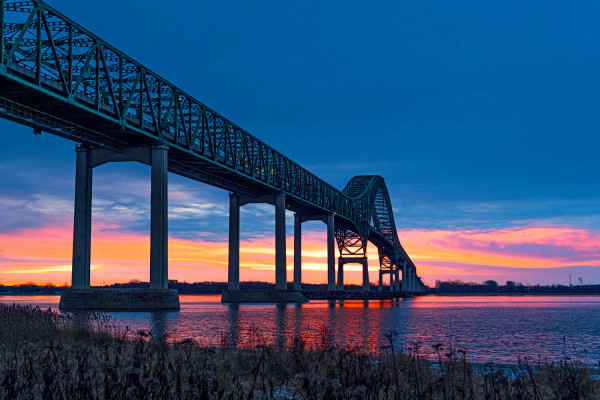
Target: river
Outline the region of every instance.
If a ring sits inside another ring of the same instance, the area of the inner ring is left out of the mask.
[[[467,360],[478,363],[493,362],[513,365],[521,357],[546,358],[550,360],[560,360],[566,356],[590,364],[598,364],[600,357],[600,296],[427,296],[395,301],[313,301],[303,304],[251,304],[229,305],[220,303],[220,295],[180,295],[181,310],[177,312],[108,312],[113,324],[122,332],[146,331],[169,340],[193,339],[204,345],[219,345],[223,343],[245,345],[256,343],[257,337],[269,342],[288,341],[296,335],[303,338],[308,344],[317,344],[325,326],[337,344],[350,347],[358,346],[368,351],[375,352],[388,343],[385,333],[396,331],[396,345],[406,348],[420,342],[420,352],[430,357],[434,355],[432,344],[443,343],[446,348],[467,349]],[[0,296],[0,302],[36,305],[45,308],[58,308],[59,296],[12,296]]]

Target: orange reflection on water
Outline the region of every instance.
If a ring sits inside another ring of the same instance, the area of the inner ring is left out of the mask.
[[[475,362],[490,362],[514,363],[519,356],[548,357],[554,360],[561,359],[565,350],[564,337],[567,341],[568,351],[573,352],[571,344],[576,344],[579,354],[567,354],[596,362],[600,357],[600,343],[597,328],[600,324],[600,296],[427,296],[398,301],[313,301],[303,304],[221,304],[219,295],[180,295],[182,309],[177,312],[110,312],[115,324],[123,329],[127,325],[133,333],[140,329],[152,331],[155,337],[165,337],[169,340],[193,339],[204,345],[218,346],[224,336],[229,345],[250,346],[260,343],[289,343],[295,335],[303,339],[310,348],[319,347],[323,342],[323,326],[331,333],[334,343],[346,347],[359,347],[369,352],[378,352],[386,343],[385,332],[397,331],[396,345],[405,349],[414,342],[422,342],[421,351],[427,357],[434,357],[432,345],[441,342],[447,347],[468,349],[468,358]],[[59,296],[0,296],[0,302],[7,303],[36,304],[45,307],[58,305]]]

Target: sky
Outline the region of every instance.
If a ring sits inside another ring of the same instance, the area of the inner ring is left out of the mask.
[[[574,283],[600,284],[600,137],[600,73],[600,39],[597,22],[600,3],[588,1],[382,1],[372,4],[357,1],[299,2],[263,1],[127,1],[80,2],[53,0],[49,4],[341,190],[353,175],[378,174],[384,177],[389,190],[399,237],[426,284],[448,279],[472,282],[512,280],[526,284],[568,284],[570,274]],[[31,129],[0,119],[0,283],[70,283],[75,165],[74,143],[45,133],[34,137]],[[91,284],[149,280],[150,168],[139,163],[102,165],[94,170]],[[169,278],[184,281],[227,280],[228,192],[169,174]],[[274,208],[269,205],[247,205],[241,210],[241,279],[274,281]],[[306,282],[326,282],[325,225],[320,222],[303,223],[303,277]],[[291,281],[293,214],[287,212],[288,276]],[[376,248],[369,246],[370,281],[377,282]],[[347,266],[346,282],[361,282],[358,266]]]

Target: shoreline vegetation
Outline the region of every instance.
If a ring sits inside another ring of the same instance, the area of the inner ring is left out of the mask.
[[[432,294],[479,295],[531,295],[540,294],[589,295],[600,294],[600,285],[524,285],[517,282],[507,281],[505,285],[501,285],[492,280],[481,283],[464,282],[458,281],[436,281],[435,286],[429,289],[428,293]],[[62,285],[39,285],[32,282],[10,286],[0,284],[0,295],[60,294],[63,289],[69,287],[66,283]],[[196,282],[192,283],[169,280],[169,288],[178,290],[180,294],[220,294],[227,289],[227,282]],[[303,292],[309,299],[334,298],[344,298],[344,296],[327,296],[327,284],[303,284]],[[240,282],[240,290],[274,290],[274,284],[266,282],[254,281]],[[136,280],[132,280],[126,283],[118,283],[102,286],[96,286],[96,288],[136,288],[145,289],[149,288],[149,283]],[[343,291],[352,299],[352,293],[362,292],[362,285],[354,284],[346,284]],[[384,285],[382,298],[390,297],[389,285]],[[372,283],[371,288],[372,297],[377,298],[378,287]],[[288,289],[293,290],[292,284],[288,283]]]
[[[225,334],[221,334],[220,346],[206,347],[190,339],[170,343],[154,338],[148,331],[122,332],[115,328],[104,314],[63,314],[30,306],[0,304],[0,399],[274,399],[287,398],[310,399],[551,399],[595,399],[600,397],[600,382],[591,367],[566,357],[560,362],[523,359],[513,366],[471,364],[468,360],[468,350],[446,348],[442,343],[433,346],[437,360],[428,360],[422,356],[422,345],[415,343],[404,350],[398,345],[398,334],[392,331],[385,334],[378,352],[369,354],[360,347],[344,348],[336,345],[334,332],[321,326],[316,342],[310,344],[298,336],[290,337],[283,343],[267,342],[257,327],[252,327],[241,347],[233,347]]]

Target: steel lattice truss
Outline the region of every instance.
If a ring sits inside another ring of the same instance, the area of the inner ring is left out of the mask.
[[[400,267],[405,261],[408,269],[416,267],[400,243],[395,224],[387,187],[382,177],[374,175],[353,177],[343,190],[343,194],[355,199],[353,204],[356,208],[355,212],[358,216],[356,227],[342,223],[336,224],[336,237],[341,256],[352,257],[366,255],[366,247],[369,240],[377,246],[379,252],[380,268],[386,270],[392,270]]]
[[[151,144],[160,141],[169,144],[169,170],[225,189],[252,195],[274,192],[286,192],[287,207],[296,211],[316,214],[332,212],[336,214],[336,234],[342,254],[365,254],[367,240],[371,239],[378,247],[382,268],[396,268],[401,260],[406,260],[414,267],[398,240],[387,190],[382,178],[377,176],[353,178],[343,192],[338,190],[131,58],[41,1],[20,1],[0,0],[0,22],[2,26],[0,41],[0,116],[90,146],[122,151],[126,147]]]

